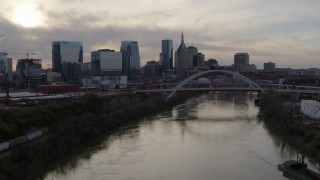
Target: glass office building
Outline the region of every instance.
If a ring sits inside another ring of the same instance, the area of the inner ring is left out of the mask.
[[[113,50],[105,49],[101,49],[97,51],[91,52],[91,56],[92,70],[93,75],[113,76],[120,76],[122,73],[122,53],[120,52],[116,52]]]
[[[162,51],[160,55],[160,62],[162,66],[163,71],[165,71],[173,69],[173,41],[171,40],[162,40]]]
[[[81,76],[82,64],[77,62],[71,63],[73,62],[64,62],[62,63],[62,67],[61,78],[63,82],[66,82],[72,84],[77,84],[81,82]]]
[[[7,53],[5,52],[0,52],[0,82],[5,82],[7,81],[12,82],[13,78],[12,77],[12,58],[7,58]]]
[[[79,41],[53,41],[52,44],[52,64],[53,72],[62,72],[62,64],[65,63],[82,63],[83,61],[83,43]]]
[[[138,43],[137,41],[122,41],[120,50],[122,53],[122,74],[127,76],[128,78],[128,80],[139,80],[140,78],[140,59]]]
[[[81,75],[81,65],[83,62],[83,43],[79,41],[53,41],[52,44],[52,71],[55,72],[61,73],[62,82],[77,83],[80,81]]]

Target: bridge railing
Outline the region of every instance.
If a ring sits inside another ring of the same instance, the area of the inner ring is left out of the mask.
[[[293,85],[279,84],[275,84],[273,85],[275,89],[289,89],[304,90],[320,90],[320,87],[312,86],[307,86]]]

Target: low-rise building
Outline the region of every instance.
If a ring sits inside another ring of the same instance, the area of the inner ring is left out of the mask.
[[[84,88],[95,88],[101,91],[105,91],[109,89],[118,89],[127,88],[127,76],[90,76],[90,77],[82,79],[82,84]]]
[[[26,58],[28,59],[19,59],[16,65],[16,74],[17,72],[16,86],[19,88],[34,88],[42,83],[42,70],[41,59],[30,59]]]
[[[144,76],[150,78],[158,78],[163,76],[162,73],[163,72],[162,69],[162,65],[159,64],[161,63],[154,61],[151,61],[147,62],[147,63],[144,68]]]
[[[301,100],[301,111],[306,115],[313,119],[320,119],[320,102],[318,102],[314,100]]]
[[[49,94],[63,93],[70,92],[78,92],[80,88],[78,84],[53,84],[51,85],[40,85],[35,88],[36,93],[37,92]]]
[[[266,62],[268,63],[264,63],[264,71],[267,72],[274,72],[276,67],[275,63],[271,62]]]
[[[211,70],[218,69],[219,65],[218,66],[218,61],[215,59],[210,59],[206,61],[205,60],[204,65],[205,67]]]
[[[256,65],[252,64],[248,65],[239,65],[238,68],[239,72],[248,73],[257,72],[257,70]]]
[[[47,83],[51,83],[60,82],[61,80],[61,74],[57,72],[47,72],[46,75],[47,79]]]

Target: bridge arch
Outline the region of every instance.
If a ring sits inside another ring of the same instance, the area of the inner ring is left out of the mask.
[[[228,74],[233,75],[234,78],[238,78],[248,83],[250,88],[255,88],[262,92],[264,92],[264,90],[256,83],[250,79],[245,76],[241,75],[240,73],[226,70],[207,70],[193,75],[185,79],[176,86],[170,94],[166,97],[166,101],[167,101],[179,90],[186,84],[191,81],[201,76],[213,73],[224,73]]]

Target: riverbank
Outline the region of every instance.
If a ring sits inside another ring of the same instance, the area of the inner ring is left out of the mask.
[[[114,96],[100,97],[90,95],[77,102],[70,102],[47,106],[41,106],[12,110],[1,112],[1,124],[6,123],[8,129],[0,135],[1,139],[10,138],[31,128],[49,127],[49,134],[35,142],[22,146],[16,151],[1,160],[0,165],[0,180],[11,179],[35,179],[39,176],[39,172],[44,171],[52,162],[62,157],[75,151],[78,147],[95,140],[100,137],[118,128],[123,124],[131,122],[145,116],[171,107],[162,98],[157,96],[153,97],[149,97],[133,94],[123,94]],[[180,102],[180,99],[175,100]]]
[[[262,98],[260,105],[260,111],[259,115],[261,119],[263,119],[268,129],[279,136],[284,140],[297,147],[298,150],[305,154],[309,155],[318,163],[320,163],[320,131],[306,126],[303,122],[305,117],[300,111],[293,106],[294,102],[285,102],[286,100],[279,98],[281,97],[266,95]]]

